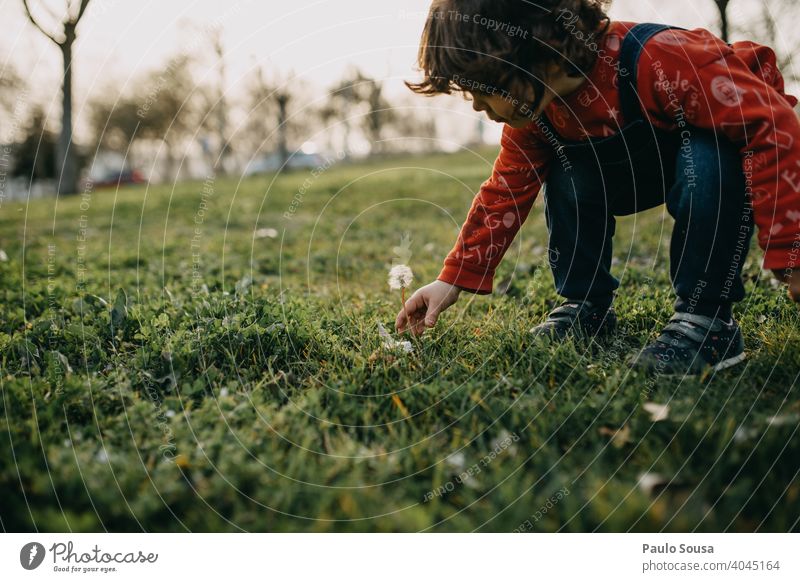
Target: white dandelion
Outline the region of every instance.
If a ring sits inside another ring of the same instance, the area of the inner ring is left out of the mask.
[[[643,410],[649,413],[651,422],[656,422],[668,420],[670,409],[668,405],[663,405],[652,402],[647,402],[642,405]]]
[[[409,354],[413,353],[414,349],[410,341],[404,340],[396,342],[395,347],[401,350],[405,353]]]
[[[401,308],[405,314],[405,290],[411,283],[413,279],[413,273],[410,267],[404,264],[397,264],[392,266],[389,273],[388,282],[391,289],[401,291]]]
[[[260,228],[255,231],[255,237],[260,239],[265,238],[269,238],[273,239],[277,237],[279,233],[276,229],[272,228]]]
[[[405,289],[410,286],[413,280],[413,273],[411,269],[408,265],[412,255],[411,246],[411,238],[410,233],[406,232],[401,238],[400,245],[392,248],[395,257],[392,261],[392,265],[389,271],[388,282],[391,290],[400,290],[401,294],[401,308],[405,314]]]
[[[396,290],[403,290],[409,286],[413,280],[413,273],[410,267],[403,264],[399,264],[392,267],[389,273],[388,282],[391,289]]]
[[[637,484],[641,491],[648,495],[652,494],[653,490],[659,487],[663,487],[669,483],[668,479],[662,475],[657,473],[644,472],[639,475]]]
[[[446,464],[452,469],[457,472],[461,472],[465,469],[466,458],[463,452],[458,451],[451,454],[445,459]]]
[[[403,341],[394,339],[389,333],[383,325],[379,321],[378,326],[378,331],[379,335],[384,341],[383,348],[390,351],[400,351],[407,354],[410,354],[414,352],[413,346],[410,341]]]

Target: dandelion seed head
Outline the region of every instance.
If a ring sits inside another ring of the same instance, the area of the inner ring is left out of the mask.
[[[390,269],[388,281],[390,288],[396,290],[408,287],[413,280],[413,272],[407,265],[399,264],[394,266]]]
[[[640,473],[637,485],[638,484],[639,488],[646,494],[651,494],[653,490],[657,487],[663,486],[669,482],[665,477],[657,473],[651,473]]]
[[[388,351],[394,351],[401,352],[406,354],[410,354],[414,352],[414,348],[410,341],[391,340],[383,343],[383,348]]]
[[[451,454],[444,461],[453,469],[457,471],[461,471],[465,468],[466,458],[463,452],[458,451]]]
[[[641,408],[650,414],[650,420],[653,422],[663,421],[668,419],[670,409],[668,405],[663,405],[652,402],[645,402]]]
[[[411,342],[406,340],[407,341],[398,341],[395,346],[398,349],[408,354],[413,353],[414,350]]]
[[[273,228],[260,228],[255,231],[255,238],[261,239],[264,238],[275,238],[280,234],[277,230]]]
[[[379,321],[378,326],[378,331],[379,335],[383,340],[383,349],[390,351],[399,351],[408,354],[414,353],[414,349],[412,343],[409,341],[402,341],[392,338],[391,336],[384,326]]]

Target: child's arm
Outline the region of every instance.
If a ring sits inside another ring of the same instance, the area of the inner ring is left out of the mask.
[[[783,80],[776,66],[774,53],[770,49],[751,43],[738,43],[731,48],[707,31],[667,31],[653,38],[640,60],[638,86],[642,101],[651,119],[682,131],[691,131],[693,127],[716,131],[741,147],[743,168],[752,195],[753,217],[759,231],[759,244],[765,251],[764,268],[780,271],[794,268],[800,257],[800,122],[793,108],[798,100],[783,93]]]
[[[434,326],[440,313],[455,303],[462,290],[483,294],[491,293],[494,271],[528,215],[545,179],[553,152],[551,146],[543,142],[535,128],[515,129],[505,125],[501,142],[501,151],[494,165],[490,179],[483,183],[479,192],[473,200],[472,206],[455,245],[445,260],[443,268],[437,280],[414,293],[397,316],[396,325],[399,332],[410,328],[414,334],[422,334],[426,328]]]
[[[438,279],[474,293],[487,294],[491,292],[495,270],[527,217],[547,175],[553,155],[553,147],[544,142],[535,126],[531,125],[525,129],[514,129],[507,125],[503,129],[500,154],[494,164],[492,175],[481,187],[473,202],[455,245],[446,258]]]

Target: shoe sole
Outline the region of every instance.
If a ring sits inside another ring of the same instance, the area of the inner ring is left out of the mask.
[[[746,351],[736,356],[720,361],[715,365],[704,369],[716,372],[730,368],[740,363],[746,359]],[[703,373],[702,369],[693,371],[683,370],[672,370],[668,368],[658,372],[658,375],[665,376],[686,375],[695,376]],[[636,361],[629,361],[628,366],[634,369],[639,369],[645,372],[654,372],[651,366],[639,367]]]
[[[743,352],[738,355],[731,358],[725,359],[713,366],[713,371],[720,371],[731,367],[745,360],[746,358],[746,354],[747,353]]]
[[[598,342],[606,340],[613,336],[615,332],[611,331],[591,335],[569,331],[562,333],[535,332],[529,329],[528,336],[533,342],[542,341],[548,344],[556,344],[565,342],[570,339],[577,342],[582,341],[593,341]]]
[[[617,328],[616,323],[612,326],[602,326],[599,330],[589,331],[582,331],[578,328],[573,326],[563,332],[559,332],[552,329],[545,331],[540,331],[535,327],[528,330],[528,336],[535,339],[542,338],[561,340],[566,340],[567,338],[597,340],[604,339],[617,333]]]

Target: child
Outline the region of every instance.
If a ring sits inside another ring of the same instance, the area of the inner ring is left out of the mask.
[[[422,37],[418,60],[425,79],[408,87],[424,95],[461,92],[472,98],[473,108],[504,124],[500,153],[490,177],[475,198],[456,245],[446,259],[438,280],[416,291],[397,316],[396,328],[418,334],[435,324],[440,313],[455,303],[461,291],[491,293],[493,274],[544,184],[545,213],[549,234],[549,258],[557,292],[567,300],[531,331],[536,336],[561,339],[568,335],[599,336],[614,332],[617,320],[611,303],[620,282],[610,273],[615,218],[664,204],[675,221],[670,248],[670,276],[677,296],[674,314],[659,336],[630,361],[639,368],[664,373],[698,373],[708,368],[723,369],[744,359],[743,340],[730,306],[744,297],[741,272],[755,223],[765,255],[763,265],[788,285],[792,298],[800,301],[800,271],[793,270],[800,254],[800,123],[793,109],[798,100],[786,94],[773,50],[748,41],[728,45],[704,29],[689,31],[666,26],[609,21],[604,0],[434,0]]]

